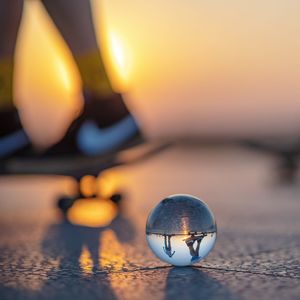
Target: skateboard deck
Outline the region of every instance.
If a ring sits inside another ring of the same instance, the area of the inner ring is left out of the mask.
[[[96,178],[101,176],[104,171],[117,166],[132,164],[137,163],[153,156],[172,146],[170,142],[155,142],[151,143],[140,141],[123,150],[111,152],[101,156],[88,157],[86,156],[70,156],[46,158],[19,158],[17,157],[6,161],[2,170],[2,175],[31,175],[35,174],[40,175],[60,175],[72,177],[77,180],[77,190],[74,195],[61,196],[57,201],[57,205],[61,211],[65,214],[77,200],[84,198],[94,198],[102,197],[104,196],[95,194],[87,196],[82,190],[81,185],[82,180],[87,176]],[[118,204],[122,198],[122,194],[117,190],[106,196],[105,197]],[[92,185],[96,185],[96,180],[92,180]],[[93,186],[91,189],[96,190]]]
[[[74,156],[76,155],[69,156],[51,157],[18,158],[18,157],[7,160],[2,167],[1,175],[23,175],[27,174],[34,175],[57,175],[70,176],[79,179],[87,174],[90,175],[96,176],[104,170],[120,165],[135,163],[141,160],[146,159],[162,151],[171,145],[169,142],[154,142],[152,143],[140,141],[133,145],[122,150],[109,152],[109,153],[99,156]]]

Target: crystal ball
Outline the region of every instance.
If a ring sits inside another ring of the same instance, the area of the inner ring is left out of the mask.
[[[217,234],[217,229],[214,215],[205,202],[193,196],[184,194],[172,195],[162,200],[150,213],[147,220],[146,229],[146,238],[149,246],[155,255],[163,261],[176,266],[187,266],[198,262],[208,255],[215,243]]]

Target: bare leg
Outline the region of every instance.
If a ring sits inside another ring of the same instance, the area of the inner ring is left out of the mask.
[[[114,93],[109,79],[108,78],[97,42],[92,17],[90,0],[42,0],[46,9],[61,33],[72,53],[82,79],[82,87],[85,101],[83,111],[80,117],[76,119],[70,127],[64,138],[60,142],[49,150],[55,153],[70,152],[71,148],[89,155],[97,155],[117,148],[124,144],[138,134],[138,127],[134,119],[130,114],[121,95]],[[100,128],[113,128],[109,132],[109,136],[104,137]]]
[[[56,25],[69,47],[73,55],[81,76],[83,84],[83,89],[87,92],[106,96],[112,94],[113,92],[110,82],[107,76],[97,41],[92,16],[91,8],[89,0],[43,0],[44,5]]]
[[[14,59],[14,55],[18,32],[19,27],[22,15],[23,5],[23,0],[0,0],[0,160],[8,157],[18,151],[27,147],[29,143],[29,139],[23,129],[18,116],[18,113],[13,104],[13,81]]]
[[[13,68],[14,60],[14,53],[16,44],[17,36],[22,14],[23,6],[23,0],[1,0],[0,3],[0,108],[5,110],[9,109],[13,106],[12,95]]]
[[[196,255],[199,256],[200,242],[201,244],[202,238],[201,240],[197,240],[197,246],[195,250]]]
[[[168,240],[167,238],[168,249],[172,248],[170,246],[170,236],[169,235],[167,236]]]
[[[193,244],[195,243],[188,243],[187,245],[189,249],[190,253],[190,254],[192,257],[197,256],[197,253],[193,247]]]
[[[165,249],[167,249],[168,248],[167,243],[167,237],[168,236],[164,235],[164,241]]]
[[[98,48],[92,17],[91,9],[89,0],[43,0],[43,2],[50,15],[69,46],[71,50],[74,55],[82,54]]]

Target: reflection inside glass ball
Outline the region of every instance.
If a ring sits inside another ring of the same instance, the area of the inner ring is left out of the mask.
[[[161,201],[153,210],[150,214],[147,221],[146,232],[147,240],[150,247],[157,257],[166,262],[176,266],[185,266],[193,264],[203,259],[212,249],[216,240],[217,232],[215,220],[211,211],[205,203],[198,198],[188,195],[173,195]]]

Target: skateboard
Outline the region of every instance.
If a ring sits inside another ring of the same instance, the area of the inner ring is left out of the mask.
[[[268,139],[261,141],[253,141],[249,140],[247,141],[243,141],[242,144],[250,149],[260,151],[273,156],[279,160],[277,167],[276,173],[278,174],[280,183],[294,183],[296,180],[299,165],[300,151],[300,144],[299,139],[295,138],[294,139],[288,138],[290,139],[282,140],[281,142],[277,140]]]
[[[58,175],[72,177],[76,182],[76,190],[73,196],[62,196],[57,201],[58,208],[65,214],[77,200],[85,198],[92,198],[103,197],[112,201],[118,205],[124,196],[117,189],[109,194],[105,193],[105,195],[101,194],[101,187],[95,186],[100,182],[103,172],[118,166],[125,165],[134,164],[152,157],[172,146],[170,142],[146,142],[142,139],[138,139],[121,150],[110,152],[104,155],[91,157],[83,156],[70,156],[38,158],[35,157],[31,158],[28,157],[24,158],[16,157],[3,162],[1,170],[1,175]]]

